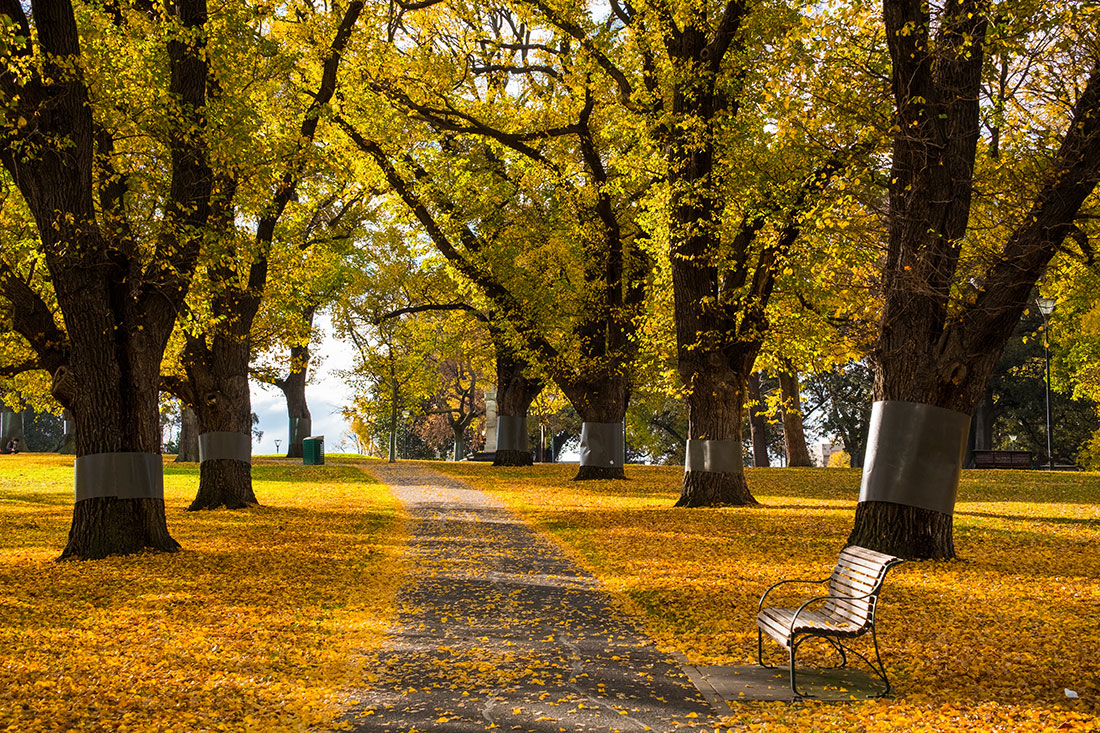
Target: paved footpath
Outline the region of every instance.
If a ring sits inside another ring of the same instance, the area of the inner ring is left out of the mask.
[[[354,731],[436,731],[452,733],[492,730],[547,731],[633,731],[714,730],[713,712],[672,658],[663,653],[614,609],[609,595],[596,582],[514,514],[486,494],[421,466],[370,464],[369,471],[392,488],[411,515],[411,578],[398,596],[399,616],[391,637],[370,665],[380,674],[346,718]]]

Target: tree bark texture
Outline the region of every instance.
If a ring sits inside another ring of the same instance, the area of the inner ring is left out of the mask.
[[[754,467],[770,467],[770,460],[768,446],[769,439],[767,418],[763,411],[764,403],[761,387],[759,373],[755,372],[748,377],[749,419],[751,439],[753,447]]]
[[[965,301],[952,300],[962,244],[969,221],[979,129],[979,113],[988,13],[978,0],[947,3],[938,20],[934,39],[928,6],[903,0],[885,0],[886,37],[891,56],[896,130],[889,194],[888,249],[884,273],[884,303],[875,357],[875,399],[914,402],[971,414],[984,392],[999,356],[1027,304],[1034,285],[1067,236],[1073,233],[1080,206],[1096,187],[1100,165],[1100,64],[1095,63],[1073,110],[1059,149],[1045,172],[1031,207],[983,272],[969,278],[980,287]],[[850,541],[909,558],[953,558],[950,516],[881,502],[867,502],[858,509]],[[889,451],[889,446],[868,446],[868,450]],[[934,491],[953,491],[955,487],[929,487]]]
[[[865,501],[857,504],[855,527],[846,544],[863,546],[900,557],[927,559],[952,559],[956,556],[953,538],[953,519],[951,515],[925,509],[888,502]]]
[[[489,330],[494,343],[497,393],[497,420],[502,416],[526,418],[531,404],[544,388],[544,382],[540,378],[530,376],[532,365],[523,353],[512,345],[500,328],[490,323]],[[516,449],[502,449],[498,446],[493,459],[493,466],[532,466],[532,454],[530,450]]]
[[[793,371],[781,370],[779,374],[779,379],[782,403],[782,415],[784,434],[784,442],[787,458],[787,467],[808,467],[813,465],[807,446],[803,426],[798,377]]]
[[[195,412],[199,434],[221,432],[251,435],[251,408],[248,372],[251,345],[247,334],[259,303],[259,298],[244,298],[242,293],[228,289],[214,299],[212,309],[216,314],[225,318],[213,335],[206,338],[190,335],[181,358],[189,385],[180,395]],[[195,498],[189,507],[190,511],[220,508],[235,509],[257,504],[251,480],[251,463],[233,459],[214,459],[201,462],[199,487]]]
[[[687,397],[689,408],[689,434],[692,440],[716,440],[731,441],[737,454],[733,465],[737,468],[728,472],[717,472],[685,469],[680,497],[675,506],[690,507],[736,506],[754,505],[758,503],[749,490],[741,462],[742,416],[745,388],[738,375],[716,370],[714,373],[698,372]]]
[[[176,119],[164,140],[171,177],[154,240],[139,248],[128,218],[125,179],[114,170],[112,134],[93,123],[93,103],[83,77],[79,35],[72,6],[64,2],[33,4],[35,34],[17,3],[3,7],[27,42],[9,49],[30,71],[23,77],[5,73],[0,80],[8,121],[0,157],[34,216],[46,265],[65,327],[60,330],[40,297],[18,282],[9,268],[0,264],[0,288],[17,305],[14,325],[36,351],[41,365],[51,372],[53,394],[75,419],[77,458],[104,453],[160,453],[159,368],[165,345],[189,285],[210,211],[212,176],[202,135],[208,73],[203,29],[207,18],[205,0],[181,0],[175,5],[176,19],[184,30],[166,41],[170,119]],[[170,551],[179,549],[166,528],[163,498],[127,499],[100,495],[77,502],[64,558],[96,558],[148,549]]]
[[[200,479],[199,488],[195,498],[189,506],[188,511],[223,508],[231,510],[246,508],[258,504],[252,485],[251,464],[231,459],[204,460],[200,465]]]
[[[181,426],[175,462],[200,462],[198,441],[199,431],[198,420],[194,410],[184,404],[181,413]]]

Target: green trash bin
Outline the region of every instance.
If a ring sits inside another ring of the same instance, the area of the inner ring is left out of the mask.
[[[302,443],[303,447],[303,465],[322,465],[325,463],[324,456],[324,435],[320,436],[313,436],[303,439]]]

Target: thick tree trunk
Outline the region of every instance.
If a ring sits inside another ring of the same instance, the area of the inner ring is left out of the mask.
[[[754,467],[770,467],[770,460],[768,446],[769,439],[767,418],[763,411],[764,404],[760,381],[759,373],[755,372],[748,377],[749,419],[751,438],[753,447]]]
[[[955,555],[952,515],[897,503],[887,502],[864,501],[857,505],[855,525],[846,544],[874,548],[879,551],[901,557],[928,559],[953,559]]]
[[[970,2],[947,4],[934,21],[928,5],[888,0],[884,4],[885,33],[891,56],[896,129],[902,131],[894,140],[888,214],[889,240],[884,272],[884,304],[876,347],[875,398],[884,404],[930,406],[950,411],[944,422],[960,425],[984,393],[997,360],[1050,259],[1075,229],[1075,218],[1097,184],[1100,161],[1100,63],[1094,62],[1073,109],[1060,145],[1047,170],[1031,176],[1041,183],[1028,212],[1020,211],[1019,224],[1002,245],[992,242],[988,268],[977,273],[967,269],[967,281],[978,285],[972,299],[952,300],[958,267],[969,220],[980,125],[979,105],[988,15]],[[880,501],[862,492],[850,541],[910,558],[951,558],[955,552],[951,535],[951,501],[957,488],[958,466],[948,466],[950,456],[935,457],[942,466],[955,469],[953,486],[949,470],[938,485],[924,485],[925,492],[937,500],[943,511],[931,511],[916,500]],[[905,446],[876,439],[868,441],[864,484],[867,488],[877,454],[889,457]],[[909,460],[909,479],[924,471],[925,461]],[[1017,212],[1005,212],[1009,222]],[[882,465],[901,465],[887,459]]]
[[[167,529],[160,470],[159,350],[145,347],[139,333],[129,345],[126,368],[121,368],[116,359],[118,345],[105,340],[94,348],[89,342],[81,352],[74,350],[70,364],[54,375],[53,392],[72,412],[76,425],[78,499],[75,504],[68,540],[60,558],[98,559],[117,554],[133,554],[147,549],[172,552],[180,548]],[[123,475],[100,472],[86,478],[80,471],[81,463],[108,455],[130,458],[142,455],[154,457],[155,468],[146,481],[128,482]],[[140,498],[118,498],[120,494],[145,494]],[[106,374],[114,374],[115,380],[102,379]]]
[[[198,437],[199,433],[198,420],[193,409],[184,405],[181,411],[181,426],[175,462],[200,462]]]
[[[540,378],[527,376],[532,367],[523,354],[517,351],[497,328],[490,327],[496,354],[497,414],[497,426],[508,435],[508,420],[525,420],[532,402],[544,388],[544,383]],[[532,454],[525,440],[521,445],[501,445],[498,435],[493,460],[493,466],[532,466]],[[522,431],[521,437],[526,437],[526,431]]]
[[[783,406],[782,411],[782,416],[784,431],[784,440],[788,467],[808,467],[813,465],[807,448],[803,425],[799,387],[797,374],[792,371],[782,370],[779,374],[781,397]]]
[[[750,492],[744,475],[741,443],[743,406],[745,393],[745,378],[726,370],[715,370],[697,373],[688,396],[689,414],[689,442],[681,495],[675,506],[693,507],[754,505],[758,503]]]
[[[200,465],[200,484],[196,497],[188,508],[189,511],[219,508],[223,507],[230,510],[244,508],[258,504],[252,485],[251,465],[242,461],[231,459],[204,460]]]
[[[197,418],[201,456],[199,489],[188,510],[193,511],[218,508],[237,509],[257,504],[251,480],[251,408],[248,375],[250,344],[248,337],[230,332],[237,326],[247,334],[248,326],[231,318],[223,325],[230,333],[215,333],[208,344],[196,338],[190,339],[184,351],[183,362],[190,383],[189,400]],[[233,295],[225,299],[219,298],[215,300],[215,312],[230,310],[227,304],[239,302]],[[246,313],[255,312],[245,306]]]
[[[572,405],[582,419],[581,461],[573,481],[593,480],[625,479],[625,439],[623,428],[630,391],[629,381],[625,376],[607,375],[606,379],[596,382],[573,383],[563,388]]]

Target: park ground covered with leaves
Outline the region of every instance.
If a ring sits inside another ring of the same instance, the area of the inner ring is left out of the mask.
[[[750,703],[737,706],[726,721],[732,729],[771,730],[935,731],[952,730],[1100,730],[1100,491],[1100,474],[1008,471],[964,471],[955,521],[958,561],[907,563],[892,571],[884,588],[878,617],[883,653],[898,691],[894,699],[843,704]],[[851,528],[859,485],[859,471],[843,469],[747,469],[750,486],[762,505],[754,508],[675,509],[681,468],[628,467],[629,481],[570,482],[574,466],[496,469],[477,464],[432,465],[493,493],[559,539],[564,548],[615,591],[661,645],[681,651],[695,664],[746,664],[754,662],[756,639],[754,620],[759,595],[769,584],[784,578],[826,577]],[[808,650],[807,661],[829,664],[831,659]],[[782,663],[785,654],[771,643],[771,661]]]
[[[380,643],[391,616],[404,529],[389,491],[352,466],[294,466],[260,458],[253,470],[255,492],[263,505],[242,511],[185,512],[198,484],[198,464],[165,464],[165,491],[169,528],[184,549],[177,553],[114,557],[98,561],[55,561],[64,546],[72,511],[72,457],[21,455],[0,462],[0,731],[214,731],[294,731],[330,725],[347,705],[347,692],[370,675],[362,663],[363,653]]]

